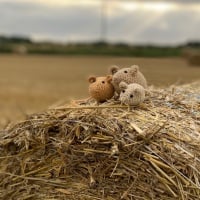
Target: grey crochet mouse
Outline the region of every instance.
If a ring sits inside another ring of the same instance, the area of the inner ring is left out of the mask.
[[[120,97],[121,98],[119,98],[122,103],[128,105],[137,105],[143,102],[145,98],[145,89],[140,85],[136,83],[128,84],[124,82],[121,82],[119,85],[120,91],[121,89]]]
[[[110,69],[110,73],[111,72],[113,76],[112,79],[112,83],[115,89],[115,90],[119,95],[120,91],[119,84],[122,82],[124,82],[128,84],[135,83],[136,83],[144,87],[145,88],[147,88],[147,83],[145,78],[143,74],[139,71],[139,67],[136,65],[134,65],[128,68],[126,68],[118,69],[120,68],[116,66],[112,66]]]

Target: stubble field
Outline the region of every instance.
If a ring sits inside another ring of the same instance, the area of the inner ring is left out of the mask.
[[[148,81],[149,85],[163,86],[167,86],[171,84],[178,84],[191,82],[200,79],[200,67],[190,67],[186,61],[180,58],[161,58],[157,59],[143,58],[119,57],[84,57],[44,56],[30,56],[8,55],[0,55],[0,108],[1,112],[0,121],[0,127],[2,128],[11,121],[17,121],[24,118],[24,115],[43,110],[55,103],[66,103],[70,100],[88,97],[87,89],[88,89],[87,77],[90,75],[104,75],[108,74],[108,68],[112,65],[118,65],[121,67],[126,67],[135,64],[139,65],[141,70],[145,75]]]

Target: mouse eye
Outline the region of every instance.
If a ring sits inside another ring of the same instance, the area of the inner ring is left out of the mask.
[[[125,90],[123,90],[122,93],[125,93]]]
[[[130,98],[133,98],[133,95],[131,93]]]
[[[128,73],[125,69],[124,73]]]
[[[105,81],[102,81],[103,84],[105,84]]]

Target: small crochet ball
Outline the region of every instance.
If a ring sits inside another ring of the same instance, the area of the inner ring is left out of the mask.
[[[110,69],[110,73],[111,72],[113,76],[112,81],[112,83],[114,87],[116,92],[119,94],[120,92],[119,84],[122,82],[124,82],[128,84],[135,83],[136,83],[144,87],[145,88],[147,88],[147,83],[145,78],[143,74],[139,71],[139,67],[136,65],[134,65],[128,68],[126,68],[118,69],[120,68],[116,66],[112,66]]]
[[[88,78],[89,84],[90,82],[89,88],[89,92],[90,96],[96,100],[97,102],[101,103],[106,101],[107,100],[111,99],[114,95],[114,90],[115,92],[113,85],[111,84],[112,78],[112,76],[108,75],[110,76],[102,77],[96,77],[92,76]]]
[[[129,84],[129,85],[124,82],[121,82],[119,85],[121,91],[119,100],[124,104],[132,106],[133,105],[137,105],[143,102],[145,98],[145,89],[140,85],[135,83]]]

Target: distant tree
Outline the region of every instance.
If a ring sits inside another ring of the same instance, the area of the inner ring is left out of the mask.
[[[188,42],[186,46],[194,48],[200,48],[200,41],[190,41],[192,42]]]
[[[12,43],[17,44],[27,43],[30,44],[32,43],[31,39],[25,37],[19,36],[8,37],[4,36],[0,36],[0,44]]]

